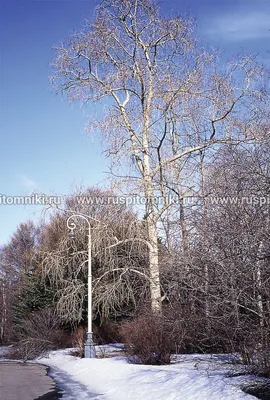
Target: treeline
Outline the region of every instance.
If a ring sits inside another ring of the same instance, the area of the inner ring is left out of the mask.
[[[1,342],[26,340],[28,332],[35,327],[44,337],[44,330],[57,332],[58,341],[61,336],[59,332],[70,334],[80,326],[87,326],[88,227],[83,220],[76,220],[77,226],[71,238],[67,226],[67,218],[75,213],[89,216],[92,244],[93,306],[96,340],[100,340],[101,331],[107,323],[115,328],[110,340],[123,338],[128,344],[133,336],[133,352],[135,342],[144,362],[149,361],[149,353],[145,359],[145,346],[150,350],[154,340],[155,354],[160,354],[159,362],[166,360],[171,352],[241,352],[245,362],[256,365],[262,373],[269,373],[270,319],[270,161],[269,142],[265,141],[259,145],[223,147],[210,162],[204,159],[198,173],[198,184],[181,203],[177,202],[163,214],[159,228],[159,248],[161,295],[160,301],[162,313],[155,314],[151,308],[149,260],[149,242],[145,219],[125,205],[113,204],[110,200],[116,193],[92,188],[78,191],[68,197],[62,209],[52,212],[49,221],[35,225],[31,222],[22,223],[7,244],[1,248],[1,294],[0,298]],[[91,206],[77,204],[76,196],[84,196],[93,200]],[[145,343],[141,350],[139,343]]]

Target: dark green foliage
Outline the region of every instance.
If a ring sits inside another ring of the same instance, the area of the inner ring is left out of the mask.
[[[52,290],[43,283],[39,275],[32,271],[27,271],[24,275],[20,284],[15,294],[13,302],[13,318],[14,328],[15,332],[19,330],[21,325],[23,321],[31,312],[35,311],[52,306],[53,304],[53,299],[54,295]]]
[[[58,317],[54,309],[55,308],[45,308],[29,313],[21,322],[19,331],[17,334],[17,342],[12,348],[11,353],[8,355],[12,358],[21,359],[25,361],[34,359],[37,357],[45,356],[49,351],[60,348],[66,347],[69,339],[67,334],[61,328]]]

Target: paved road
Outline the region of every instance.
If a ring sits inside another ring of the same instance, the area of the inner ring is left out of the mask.
[[[99,395],[91,393],[85,386],[76,381],[70,376],[64,372],[56,368],[52,368],[47,376],[47,367],[40,364],[26,363],[0,360],[0,400],[56,400],[60,398],[64,400],[88,400],[93,399],[99,400],[103,398],[102,394]]]
[[[45,366],[36,364],[25,364],[16,362],[2,361],[0,364],[0,400],[16,400],[57,399],[59,398],[56,394],[54,381],[47,375],[47,370]]]

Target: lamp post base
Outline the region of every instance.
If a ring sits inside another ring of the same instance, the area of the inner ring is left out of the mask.
[[[84,349],[84,357],[87,358],[94,358],[96,357],[96,353],[94,344],[92,336],[92,333],[88,332],[87,335],[87,341],[85,342]]]

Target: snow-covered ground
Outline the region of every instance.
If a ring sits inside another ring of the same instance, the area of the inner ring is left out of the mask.
[[[0,358],[4,358],[8,353],[11,350],[12,346],[0,346]]]
[[[241,377],[233,378],[228,376],[233,367],[229,362],[229,357],[220,355],[185,355],[176,357],[172,365],[162,366],[131,365],[125,357],[117,355],[116,351],[121,349],[121,345],[112,345],[99,348],[98,352],[105,358],[87,359],[81,359],[70,355],[70,350],[63,350],[51,352],[47,358],[43,358],[37,361],[51,367],[52,375],[59,382],[59,375],[63,382],[69,387],[69,379],[73,384],[73,392],[77,391],[77,399],[87,399],[87,391],[89,391],[89,398],[99,400],[248,400],[256,399],[240,390],[241,384],[249,381],[249,377]],[[114,352],[117,356],[110,358],[106,358],[106,354],[110,354]],[[63,399],[71,398],[67,394]],[[77,387],[76,382],[80,383]]]

